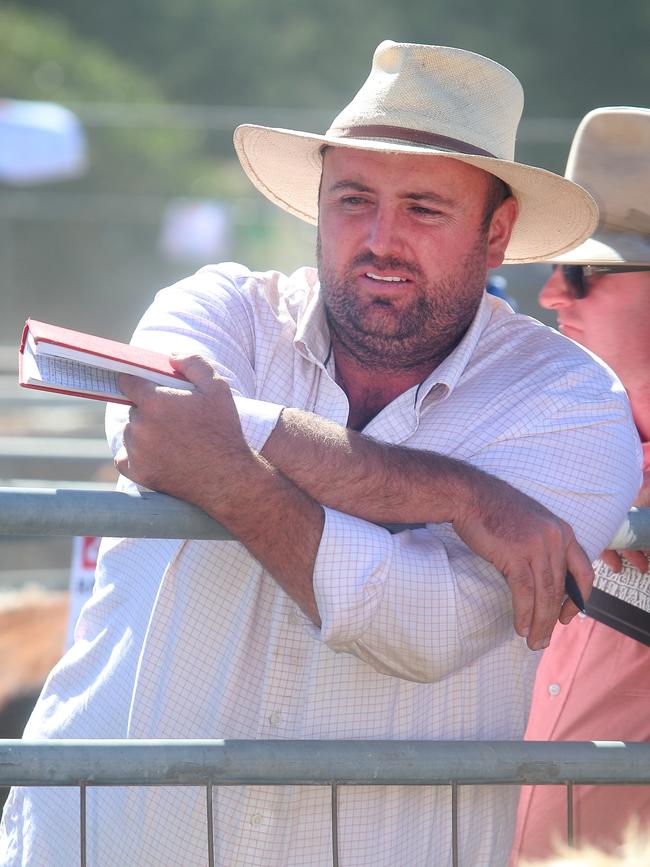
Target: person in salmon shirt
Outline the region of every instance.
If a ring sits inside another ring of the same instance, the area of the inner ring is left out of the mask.
[[[539,303],[556,314],[559,330],[604,360],[618,374],[628,393],[644,456],[644,480],[635,505],[650,506],[650,109],[623,107],[598,108],[585,116],[574,137],[565,175],[590,191],[602,212],[598,229],[585,243],[556,259],[553,273],[540,292]],[[650,738],[650,551],[605,551],[595,565],[596,579],[586,612],[565,627],[556,628],[538,669],[526,736],[528,740],[601,740],[646,741]],[[610,851],[619,845],[633,816],[643,825],[650,825],[650,786],[590,786],[574,787],[574,837],[577,843],[595,845]],[[560,786],[535,786],[522,788],[511,866],[525,858],[544,858],[554,850],[554,840],[567,839],[566,789]]]

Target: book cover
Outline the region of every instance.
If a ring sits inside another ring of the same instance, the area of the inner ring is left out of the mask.
[[[117,385],[118,375],[122,372],[143,377],[160,385],[191,390],[193,386],[171,366],[167,355],[132,345],[36,320],[29,318],[25,324],[21,340],[19,359],[19,382],[20,386],[127,404],[131,403],[122,393]]]

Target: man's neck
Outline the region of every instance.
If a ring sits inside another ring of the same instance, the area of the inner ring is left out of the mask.
[[[430,362],[412,369],[402,370],[395,370],[364,365],[344,350],[337,341],[333,339],[333,352],[336,369],[336,381],[346,394],[350,408],[347,426],[355,430],[360,430],[367,424],[386,406],[406,391],[424,380],[436,366]]]

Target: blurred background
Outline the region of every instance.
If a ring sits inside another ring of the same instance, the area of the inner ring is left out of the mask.
[[[322,132],[368,74],[373,49],[384,38],[452,45],[486,54],[514,71],[524,86],[526,102],[516,158],[563,173],[570,141],[580,117],[598,105],[647,105],[650,98],[650,5],[647,1],[553,0],[540,4],[503,0],[412,0],[399,4],[382,0],[331,0],[326,4],[308,0],[116,0],[91,4],[84,0],[26,0],[0,7],[0,98],[57,103],[75,114],[86,151],[75,172],[49,181],[43,176],[12,178],[0,169],[0,272],[1,290],[0,345],[15,346],[26,315],[126,339],[154,291],[211,260],[242,259],[253,268],[291,268],[314,261],[312,228],[274,208],[252,188],[233,157],[232,130],[239,122],[256,122]],[[509,286],[524,312],[540,313],[530,291],[527,269],[506,269]],[[0,153],[12,145],[0,127]]]
[[[239,122],[253,122],[322,132],[367,76],[374,47],[384,38],[449,45],[477,51],[503,63],[521,79],[526,99],[516,158],[563,174],[570,142],[580,117],[599,105],[650,105],[650,4],[645,0],[613,4],[607,0],[546,0],[545,4],[505,0],[354,0],[273,0],[113,0],[108,4],[77,0],[25,0],[0,7],[0,484],[30,486],[57,481],[111,483],[112,469],[102,437],[103,404],[17,389],[16,382],[17,345],[27,316],[126,340],[155,291],[211,261],[238,259],[255,269],[290,269],[314,261],[314,230],[273,207],[248,184],[234,157],[231,132]],[[70,539],[1,539],[0,589],[66,588],[70,569]],[[536,304],[536,295],[550,268],[536,265],[500,269],[520,311],[553,322]]]

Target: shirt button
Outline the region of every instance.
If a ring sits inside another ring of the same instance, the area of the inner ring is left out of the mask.
[[[250,821],[251,826],[255,827],[259,827],[261,825],[263,818],[261,814],[255,814],[251,816]]]
[[[556,696],[560,693],[561,689],[561,685],[557,683],[553,683],[548,686],[548,691],[551,696]]]
[[[288,620],[291,625],[297,625],[301,623],[301,619],[297,612],[292,609],[288,616]]]
[[[270,714],[269,719],[269,724],[274,728],[279,726],[282,721],[282,715],[279,711],[275,711]]]
[[[585,612],[581,611],[578,613],[578,617],[582,620],[586,619],[587,615]]]

